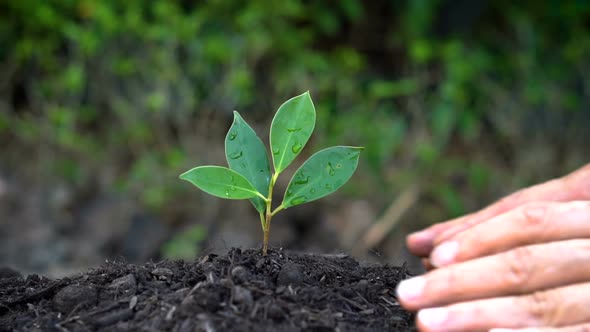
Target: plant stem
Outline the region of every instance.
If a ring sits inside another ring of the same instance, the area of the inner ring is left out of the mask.
[[[265,226],[265,214],[264,212],[260,212],[259,214],[260,216],[261,226],[264,232]]]
[[[263,256],[266,256],[267,254],[268,247],[268,243],[270,228],[270,223],[265,224],[265,228],[263,234]],[[269,220],[271,219],[267,218],[268,221],[271,221]]]
[[[276,208],[276,209],[272,211],[271,215],[273,216],[285,208],[281,205],[280,206]]]
[[[268,198],[266,200],[266,210],[265,219],[263,225],[263,256],[267,256],[268,243],[270,228],[271,219],[274,214],[271,210],[272,208],[272,199],[274,186],[278,175],[276,172],[271,178],[269,186]],[[262,220],[262,213],[261,218]]]
[[[268,202],[268,198],[264,197],[263,195],[258,192],[256,192],[257,196],[263,199],[263,200],[266,204]]]

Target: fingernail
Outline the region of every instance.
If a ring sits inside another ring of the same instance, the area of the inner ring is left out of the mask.
[[[410,234],[410,237],[420,242],[427,241],[431,240],[432,236],[429,231],[424,230],[422,231],[421,231]]]
[[[431,256],[431,262],[434,266],[439,267],[447,265],[453,262],[458,251],[458,243],[454,241],[450,242],[446,242],[436,247],[433,252]]]
[[[423,277],[415,277],[413,278],[404,280],[400,282],[397,288],[397,295],[401,300],[406,301],[412,301],[418,298],[422,295],[424,287],[426,282]]]
[[[432,233],[426,230],[425,230],[410,234],[407,239],[407,242],[410,249],[419,255],[428,255],[431,251],[433,246],[434,236]]]
[[[448,316],[448,310],[444,308],[431,308],[429,309],[424,309],[419,311],[417,317],[418,321],[423,325],[429,329],[436,330],[442,328],[447,320]]]

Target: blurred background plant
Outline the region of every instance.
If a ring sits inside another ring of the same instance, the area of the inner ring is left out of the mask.
[[[448,0],[362,1],[225,1],[5,0],[0,7],[0,264],[10,264],[25,270],[59,275],[100,262],[106,257],[140,261],[152,258],[187,258],[202,252],[222,251],[231,246],[258,246],[258,221],[246,202],[223,202],[199,193],[176,178],[181,171],[194,164],[224,163],[223,138],[235,108],[241,112],[263,138],[276,108],[288,98],[310,89],[318,112],[317,130],[306,153],[337,143],[366,146],[366,152],[356,175],[345,188],[327,201],[289,210],[274,223],[275,246],[316,251],[352,251],[360,257],[377,256],[384,260],[405,260],[402,239],[408,231],[472,211],[520,187],[563,174],[589,162],[590,131],[590,1],[452,1]]]

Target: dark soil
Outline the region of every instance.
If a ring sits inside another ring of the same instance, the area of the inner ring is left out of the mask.
[[[264,258],[258,250],[233,249],[225,256],[208,255],[192,262],[178,261],[166,261],[146,264],[141,266],[108,262],[99,268],[75,277],[53,280],[34,275],[22,278],[19,273],[8,269],[0,269],[0,331],[207,331],[414,331],[414,316],[400,307],[394,296],[394,290],[399,281],[409,276],[405,266],[373,265],[364,266],[346,255],[317,255],[272,251]]]

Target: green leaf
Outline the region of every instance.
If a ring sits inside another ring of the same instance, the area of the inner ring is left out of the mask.
[[[234,120],[232,125],[229,130],[225,139],[225,151],[228,164],[230,168],[244,176],[254,187],[259,192],[264,196],[268,196],[269,185],[271,176],[269,162],[265,147],[254,131],[236,111],[234,111]],[[252,203],[259,212],[263,212],[266,207],[264,200],[257,196],[251,199]]]
[[[281,105],[273,119],[270,131],[270,143],[272,154],[273,162],[276,174],[280,174],[298,155],[309,139],[314,129],[316,116],[315,109],[309,93],[310,92],[306,92],[290,99]]]
[[[192,169],[180,175],[181,179],[188,181],[202,190],[212,195],[223,198],[230,199],[248,199],[257,196],[261,196],[249,181],[237,172],[221,166],[201,166]]]
[[[335,146],[320,151],[311,156],[294,174],[287,188],[283,201],[281,205],[285,208],[301,204],[319,199],[332,193],[338,189],[348,181],[356,169],[358,164],[360,153],[363,148],[343,146]]]

